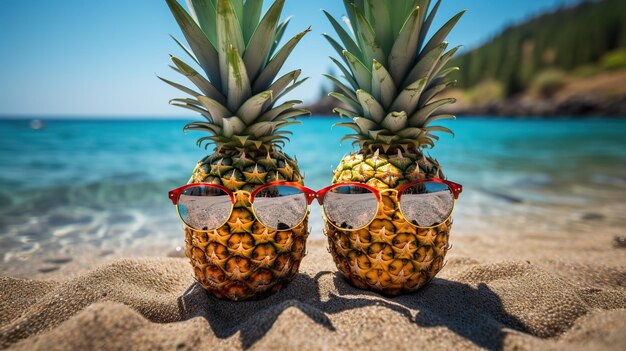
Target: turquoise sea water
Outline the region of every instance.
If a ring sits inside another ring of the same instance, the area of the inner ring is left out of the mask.
[[[42,129],[31,129],[30,120],[0,120],[0,273],[20,262],[61,256],[70,258],[79,254],[107,255],[112,254],[156,254],[183,244],[182,230],[174,210],[166,195],[169,190],[185,183],[198,160],[208,153],[194,144],[200,133],[182,133],[183,120],[44,120]],[[456,132],[456,137],[444,135],[430,154],[438,159],[448,179],[464,184],[464,191],[457,205],[454,234],[492,235],[497,232],[533,230],[576,230],[592,225],[618,231],[626,224],[626,120],[512,120],[481,118],[462,118],[445,124]],[[348,129],[330,127],[338,119],[317,117],[302,120],[303,124],[291,128],[295,135],[285,151],[298,159],[307,186],[317,190],[329,184],[332,176],[331,168],[336,166],[342,155],[353,150],[348,142],[339,147],[339,141]],[[311,236],[321,238],[321,210],[314,205],[311,215]]]

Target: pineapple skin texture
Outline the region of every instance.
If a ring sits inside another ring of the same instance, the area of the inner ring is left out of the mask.
[[[303,222],[291,230],[281,231],[272,230],[262,225],[253,214],[248,195],[237,193],[235,206],[226,224],[216,230],[205,232],[185,228],[186,255],[190,260],[196,280],[209,292],[220,299],[239,300],[253,300],[262,298],[280,290],[293,279],[306,252],[305,246],[308,235],[308,212]],[[234,192],[238,190],[251,191],[264,184],[280,180],[303,183],[303,179],[295,161],[279,151],[264,154],[218,153],[206,157],[200,161],[190,180],[190,183],[202,182],[222,185]]]
[[[350,283],[358,288],[375,291],[382,294],[392,296],[415,291],[427,284],[443,267],[445,255],[449,249],[449,234],[452,223],[451,219],[434,228],[423,229],[415,227],[405,220],[395,199],[395,193],[383,193],[380,206],[375,219],[368,226],[356,231],[346,231],[338,229],[326,220],[324,230],[328,240],[329,250],[338,269]],[[410,154],[394,153],[380,154],[362,151],[344,156],[336,170],[332,184],[349,181],[365,183],[379,190],[396,189],[406,183],[419,179],[438,177],[443,179],[443,175],[436,160],[418,153]]]

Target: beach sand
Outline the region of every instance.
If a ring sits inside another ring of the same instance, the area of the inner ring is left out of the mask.
[[[205,350],[238,349],[349,350],[411,349],[430,350],[485,349],[528,350],[569,349],[590,350],[623,350],[626,340],[626,250],[613,244],[613,236],[605,232],[588,235],[562,232],[545,235],[451,235],[453,248],[448,255],[446,266],[430,284],[416,293],[390,298],[352,287],[338,274],[323,239],[308,241],[308,254],[303,261],[300,272],[288,287],[264,300],[249,302],[222,301],[207,295],[192,279],[191,269],[186,259],[159,257],[114,260],[91,270],[83,270],[51,280],[31,280],[1,277],[0,304],[0,347],[18,350],[124,350],[128,349]]]

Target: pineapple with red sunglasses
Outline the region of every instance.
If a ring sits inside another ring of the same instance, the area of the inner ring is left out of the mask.
[[[287,139],[285,127],[295,123],[293,117],[308,114],[307,110],[293,107],[301,101],[293,100],[276,105],[277,100],[303,82],[299,80],[300,70],[291,71],[277,78],[283,64],[308,29],[279,46],[288,21],[279,22],[285,0],[275,0],[263,15],[263,1],[203,0],[188,0],[189,13],[175,0],[166,0],[192,51],[177,42],[188,55],[193,66],[202,68],[203,74],[172,55],[173,69],[196,86],[189,88],[163,78],[165,82],[190,96],[170,101],[174,105],[199,112],[207,121],[189,123],[184,130],[198,130],[208,133],[197,144],[208,143],[215,147],[215,152],[201,160],[194,169],[188,186],[181,188],[175,199],[181,216],[185,222],[186,255],[190,260],[196,279],[204,288],[218,297],[236,300],[254,299],[278,290],[292,280],[305,253],[305,244],[308,234],[306,213],[286,230],[277,231],[278,227],[267,227],[253,213],[251,192],[271,182],[287,181],[302,185],[303,179],[296,161],[280,151]],[[198,187],[195,183],[207,184]]]
[[[369,211],[377,210],[373,220],[357,230],[348,230],[351,223],[338,227],[330,217],[325,229],[331,253],[338,268],[354,286],[393,295],[418,289],[435,276],[441,268],[448,249],[448,238],[452,223],[449,217],[442,221],[439,215],[450,210],[449,194],[442,196],[438,191],[444,176],[439,163],[433,158],[425,154],[425,149],[433,147],[438,138],[433,132],[451,132],[448,128],[434,124],[439,120],[455,118],[439,109],[456,100],[441,95],[444,90],[456,82],[449,77],[458,67],[445,67],[459,47],[448,49],[446,38],[464,12],[458,13],[439,28],[431,28],[441,3],[428,0],[361,1],[345,0],[347,20],[345,25],[326,13],[337,34],[337,40],[327,35],[328,40],[340,59],[333,59],[343,73],[341,77],[328,76],[338,88],[331,95],[343,104],[334,110],[351,121],[337,124],[352,130],[343,140],[352,140],[361,150],[343,157],[334,175],[333,183],[355,182],[363,183],[378,191],[382,205]],[[420,207],[417,203],[424,203],[425,196],[411,206],[405,203],[415,192],[436,193],[427,202],[439,208]],[[423,183],[407,190],[405,186],[415,180],[433,179],[428,183]],[[453,193],[461,190],[449,184]]]

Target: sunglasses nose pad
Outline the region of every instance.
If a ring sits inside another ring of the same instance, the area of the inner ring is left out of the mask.
[[[310,194],[310,204],[312,203],[315,198],[320,206],[322,205],[322,200],[321,195],[320,197],[318,193],[314,193]]]

